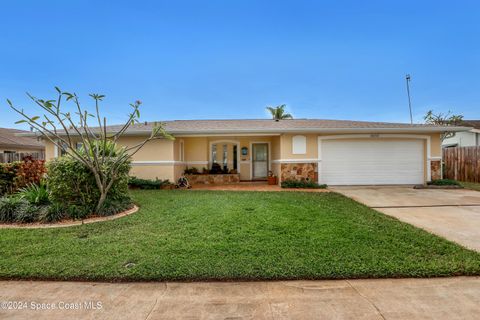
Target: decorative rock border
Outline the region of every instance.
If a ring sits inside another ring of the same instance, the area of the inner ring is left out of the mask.
[[[185,175],[191,185],[204,184],[234,184],[240,182],[240,176],[237,172],[237,174],[193,174]]]
[[[138,206],[134,205],[133,208],[127,210],[110,216],[100,217],[94,217],[82,220],[67,220],[56,223],[43,224],[41,223],[19,224],[20,223],[10,224],[0,224],[0,229],[34,229],[55,228],[59,228],[76,226],[106,221],[113,220],[127,216],[133,214],[139,210]]]

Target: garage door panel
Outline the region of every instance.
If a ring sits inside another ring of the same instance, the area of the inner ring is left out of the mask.
[[[421,140],[391,141],[358,141],[324,140],[321,145],[321,151],[322,157],[320,175],[321,182],[333,185],[392,184],[416,184],[423,183],[424,177],[423,143]]]

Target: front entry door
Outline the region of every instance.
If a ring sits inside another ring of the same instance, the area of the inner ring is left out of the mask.
[[[268,143],[254,143],[252,146],[252,157],[253,175],[252,179],[266,179],[268,175],[268,162],[269,158],[268,151]]]

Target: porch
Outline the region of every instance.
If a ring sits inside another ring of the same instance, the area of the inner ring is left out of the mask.
[[[178,137],[175,141],[175,152],[178,156],[175,175],[177,178],[184,173],[192,184],[236,184],[245,181],[266,181],[270,173],[279,177],[279,164],[274,161],[280,158],[280,135],[267,135],[265,136],[218,136],[196,137]]]

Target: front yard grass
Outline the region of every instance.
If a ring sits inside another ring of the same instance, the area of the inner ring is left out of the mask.
[[[136,214],[117,220],[68,228],[48,229],[0,229],[0,279],[30,279],[133,280],[208,280],[240,279],[247,280],[276,279],[316,279],[388,277],[420,277],[462,275],[480,275],[480,254],[384,215],[337,193],[199,191],[133,191],[132,195],[141,208]]]
[[[465,188],[473,190],[480,191],[480,183],[466,182],[459,181],[460,184]]]

